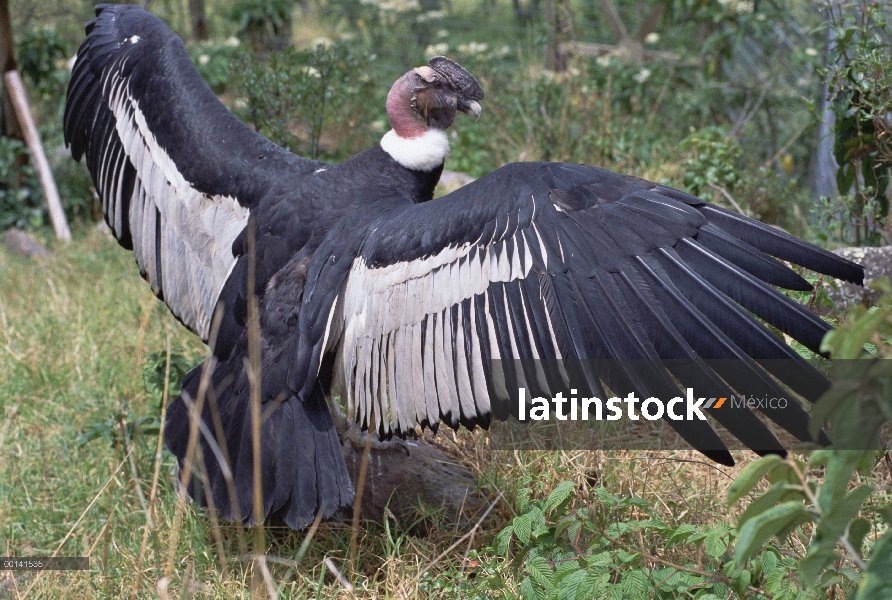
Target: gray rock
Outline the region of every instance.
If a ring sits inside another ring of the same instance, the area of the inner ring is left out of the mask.
[[[884,277],[892,279],[892,246],[885,246],[881,247],[850,247],[838,249],[833,252],[865,267],[865,286],[878,279]],[[876,303],[880,293],[872,289],[847,283],[836,282],[840,289],[836,290],[829,286],[829,294],[841,311],[862,302],[870,306]]]
[[[371,449],[366,474],[360,516],[364,519],[381,522],[388,517],[396,517],[405,527],[414,524],[421,534],[428,524],[418,519],[427,511],[420,506],[442,511],[443,521],[465,528],[472,526],[486,507],[486,501],[480,494],[473,476],[467,469],[437,446],[435,439],[424,437],[395,443],[388,449]],[[364,449],[358,449],[348,442],[344,447],[346,465],[356,486],[359,480]],[[350,516],[346,512],[340,517],[349,522]]]
[[[46,247],[26,232],[16,228],[13,228],[6,231],[4,235],[4,244],[7,249],[13,253],[28,257],[46,257],[50,254]]]
[[[475,178],[465,173],[456,171],[444,170],[441,175],[438,185],[436,195],[441,196],[456,190],[474,181]]]

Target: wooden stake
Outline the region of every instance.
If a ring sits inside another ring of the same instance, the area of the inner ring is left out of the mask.
[[[71,235],[49,164],[45,155],[39,135],[30,111],[24,86],[17,70],[11,70],[4,73],[3,80],[13,104],[18,121],[21,127],[35,167],[41,182],[48,206],[51,219],[58,239],[65,241],[71,241]]]

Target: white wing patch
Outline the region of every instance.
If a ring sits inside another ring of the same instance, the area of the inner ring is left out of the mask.
[[[355,260],[339,302],[333,332],[326,331],[327,350],[339,343],[333,388],[346,401],[348,413],[365,425],[386,432],[411,430],[417,423],[437,423],[442,415],[457,421],[460,415],[484,415],[490,412],[490,399],[485,377],[480,335],[486,336],[492,359],[507,358],[500,355],[494,319],[490,313],[491,293],[487,290],[493,282],[509,282],[529,276],[533,263],[528,237],[545,252],[537,231],[518,231],[509,239],[494,239],[445,248],[434,256],[372,269],[361,256]],[[512,316],[505,305],[499,309],[531,336],[535,325],[528,322],[527,313]],[[500,398],[508,398],[503,382],[494,372],[493,390]],[[509,345],[514,358],[519,356],[513,326],[509,326]],[[546,315],[551,341],[555,342],[550,315]],[[480,311],[474,297],[483,297]]]
[[[100,189],[108,218],[118,236],[124,232],[124,219],[128,220],[136,261],[157,295],[161,295],[176,316],[195,333],[207,340],[212,316],[218,296],[235,263],[230,247],[247,223],[250,212],[230,196],[209,196],[195,189],[182,175],[150,130],[137,102],[129,92],[129,80],[121,78],[112,81],[107,74],[103,86],[115,119],[116,130],[126,157],[135,169],[137,178],[129,204],[129,214],[123,214],[122,181],[124,173],[122,156],[103,156],[99,183],[109,189]],[[105,171],[112,168],[120,170],[107,179]]]

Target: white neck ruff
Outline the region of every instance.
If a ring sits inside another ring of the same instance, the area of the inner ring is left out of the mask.
[[[415,138],[402,138],[393,130],[388,131],[381,139],[380,145],[391,157],[404,167],[418,171],[429,172],[443,164],[446,156],[450,149],[447,134],[441,130],[430,129],[420,136]]]

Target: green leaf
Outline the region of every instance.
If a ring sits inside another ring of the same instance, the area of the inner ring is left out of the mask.
[[[806,557],[800,561],[799,565],[800,577],[805,585],[811,587],[815,585],[826,566],[838,559],[838,555],[835,550],[836,545],[835,540],[829,541],[814,541],[810,544],[808,553]]]
[[[534,529],[544,526],[546,523],[544,514],[539,507],[540,502],[536,501],[529,509],[527,515],[530,519],[531,525]]]
[[[864,518],[857,518],[850,523],[848,536],[849,542],[856,551],[860,552],[865,537],[870,531],[872,526],[870,521]]]
[[[888,525],[892,525],[892,504],[887,504],[883,506],[878,508],[872,509],[881,516],[884,522]]]
[[[798,489],[791,489],[791,484],[786,481],[780,481],[771,486],[764,494],[752,502],[743,513],[738,521],[738,528],[739,530],[751,519],[763,513],[772,507],[780,503],[796,500],[802,501],[806,498],[802,491]]]
[[[806,511],[800,501],[789,501],[774,507],[750,519],[741,528],[735,546],[734,557],[735,563],[739,569],[743,567],[747,559],[751,557],[770,538],[793,522],[809,520],[810,516]]]
[[[543,590],[534,584],[529,577],[525,577],[521,583],[519,590],[521,597],[525,600],[545,600],[546,596]]]
[[[684,542],[693,534],[698,531],[698,527],[690,524],[683,524],[676,528],[669,538],[669,543],[672,544],[680,542]]]
[[[529,559],[526,564],[526,571],[535,582],[544,588],[546,592],[550,591],[553,586],[554,575],[547,560],[540,556],[534,556]]]
[[[510,544],[511,537],[514,532],[513,526],[509,525],[496,535],[495,542],[495,548],[497,553],[503,556],[507,554]]]
[[[555,527],[554,536],[557,541],[560,537],[571,524],[579,520],[574,516],[569,516],[560,520]]]
[[[558,591],[558,600],[576,600],[580,587],[586,576],[586,570],[578,569],[569,574],[561,580]]]
[[[850,567],[843,567],[839,569],[839,574],[846,579],[856,584],[858,584],[862,581],[863,577],[861,573],[854,569]]]
[[[545,512],[551,512],[567,500],[570,496],[575,486],[574,482],[570,481],[564,481],[557,486],[549,495],[545,505]]]
[[[715,558],[719,558],[726,552],[728,545],[726,537],[727,537],[727,530],[722,528],[714,528],[709,531],[704,542],[704,548],[709,556]]]
[[[727,497],[726,504],[730,506],[736,502],[753,489],[766,473],[780,464],[783,459],[776,455],[768,455],[747,465],[734,480],[729,487]]]
[[[874,489],[869,485],[861,485],[834,504],[831,510],[825,513],[819,523],[816,532],[816,536],[825,536],[830,539],[836,540],[840,538],[848,525],[855,517],[859,511],[863,502]]]
[[[852,359],[861,357],[865,354],[864,344],[868,342],[881,323],[887,319],[890,309],[886,308],[877,308],[866,313],[858,318],[845,329],[844,335],[834,335],[830,341],[826,340],[822,341],[822,351],[831,351],[833,359]],[[833,347],[824,347],[825,343],[829,344],[831,340],[834,344]]]
[[[650,588],[648,577],[645,571],[636,569],[628,572],[623,576],[621,586],[624,598],[633,599],[641,598],[645,599]]]
[[[853,165],[849,162],[844,162],[837,172],[836,176],[837,188],[840,194],[844,195],[850,190],[854,182],[856,173]]]
[[[525,545],[529,543],[532,531],[532,521],[529,515],[526,514],[513,518],[512,524],[514,529],[514,533],[521,542]]]
[[[761,565],[763,574],[767,577],[773,574],[778,565],[778,557],[773,551],[767,550],[761,554]]]
[[[831,511],[835,505],[846,493],[850,479],[864,456],[864,451],[845,450],[833,452],[828,460],[824,480],[818,492],[818,502],[821,510],[825,515]]]
[[[734,573],[732,577],[731,586],[741,597],[745,596],[749,585],[751,584],[752,578],[750,571],[746,570],[741,570]]]
[[[853,600],[869,600],[892,597],[892,580],[889,576],[892,571],[892,530],[887,530],[874,546],[868,563],[863,575],[863,579],[855,595]]]

